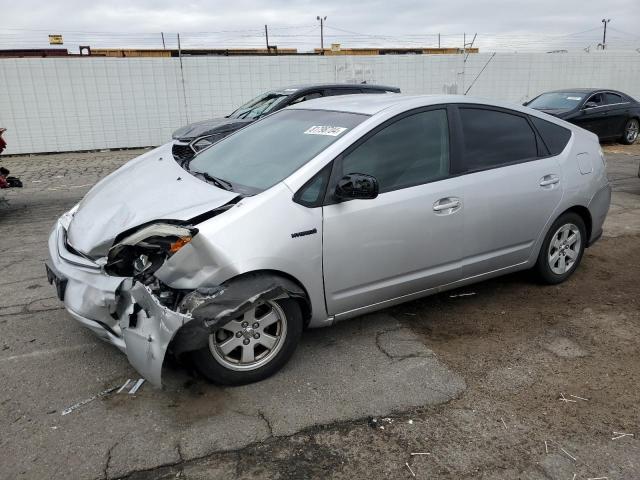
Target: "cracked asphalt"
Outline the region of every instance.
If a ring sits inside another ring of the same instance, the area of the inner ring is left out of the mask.
[[[142,151],[120,151],[0,158],[0,163],[22,179],[26,187],[5,193],[10,205],[0,207],[0,407],[0,478],[414,478],[431,478],[535,479],[640,478],[637,386],[640,379],[638,360],[640,256],[640,181],[637,177],[640,146],[606,145],[609,174],[616,191],[603,239],[586,253],[582,266],[569,282],[552,288],[538,285],[524,272],[410,303],[323,329],[306,332],[295,356],[282,372],[262,383],[226,389],[207,384],[183,366],[165,365],[166,388],[161,391],[145,384],[136,395],[109,393],[62,416],[63,409],[138,377],[123,355],[75,323],[62,309],[44,275],[47,235],[56,217],[76,203],[96,181]],[[614,431],[634,434],[611,441]],[[464,297],[450,297],[456,293],[475,293]]]

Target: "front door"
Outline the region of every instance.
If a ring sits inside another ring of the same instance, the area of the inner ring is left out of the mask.
[[[603,138],[608,135],[607,116],[606,112],[607,108],[605,104],[605,98],[603,93],[595,93],[585,102],[579,115],[578,115],[570,121],[579,126],[596,134],[599,138]]]
[[[449,130],[447,110],[442,106],[404,114],[379,127],[335,161],[333,179],[349,173],[363,173],[377,177],[381,192],[376,199],[329,202],[323,208],[323,263],[327,308],[331,315],[343,313],[435,287],[456,280],[462,273],[460,267],[462,248],[461,234],[463,226],[464,200],[458,179],[449,177]]]

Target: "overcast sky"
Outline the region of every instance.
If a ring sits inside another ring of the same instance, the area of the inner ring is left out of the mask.
[[[482,2],[455,0],[432,2],[421,0],[365,0],[359,1],[327,0],[323,2],[238,0],[221,2],[161,0],[119,0],[108,2],[86,0],[22,1],[0,0],[0,48],[17,47],[47,47],[47,33],[65,33],[65,45],[71,50],[78,42],[97,46],[162,48],[159,32],[167,32],[166,40],[170,47],[173,36],[168,32],[180,32],[184,47],[222,47],[263,46],[263,24],[269,24],[271,32],[270,44],[307,50],[320,45],[316,15],[326,16],[325,46],[336,41],[345,46],[437,45],[437,33],[442,33],[441,46],[462,46],[462,32],[467,32],[469,42],[475,32],[479,34],[477,45],[484,49],[519,50],[558,48],[595,48],[602,39],[602,18],[610,18],[607,43],[610,49],[620,48],[631,49],[640,48],[640,0],[610,0],[598,2],[586,0],[493,0]]]

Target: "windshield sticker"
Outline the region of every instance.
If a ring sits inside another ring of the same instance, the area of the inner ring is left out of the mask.
[[[305,134],[316,135],[334,136],[334,137],[338,136],[342,133],[348,129],[344,127],[330,126],[312,126],[304,132]]]
[[[570,100],[579,101],[581,100],[581,97],[570,96],[566,98],[568,99],[566,100]]]

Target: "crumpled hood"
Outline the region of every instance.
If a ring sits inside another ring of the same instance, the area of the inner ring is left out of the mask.
[[[193,176],[179,166],[172,158],[170,143],[151,151],[131,161],[102,180],[91,189],[80,203],[79,207],[70,223],[67,233],[68,243],[79,251],[94,258],[106,255],[116,236],[126,230],[154,220],[187,220],[223,205],[237,197],[237,193],[220,189]]]
[[[252,122],[253,120],[230,118],[218,118],[197,122],[178,129],[172,134],[173,139],[179,139],[183,141],[190,141],[194,139],[208,134],[223,133],[236,130]]]

